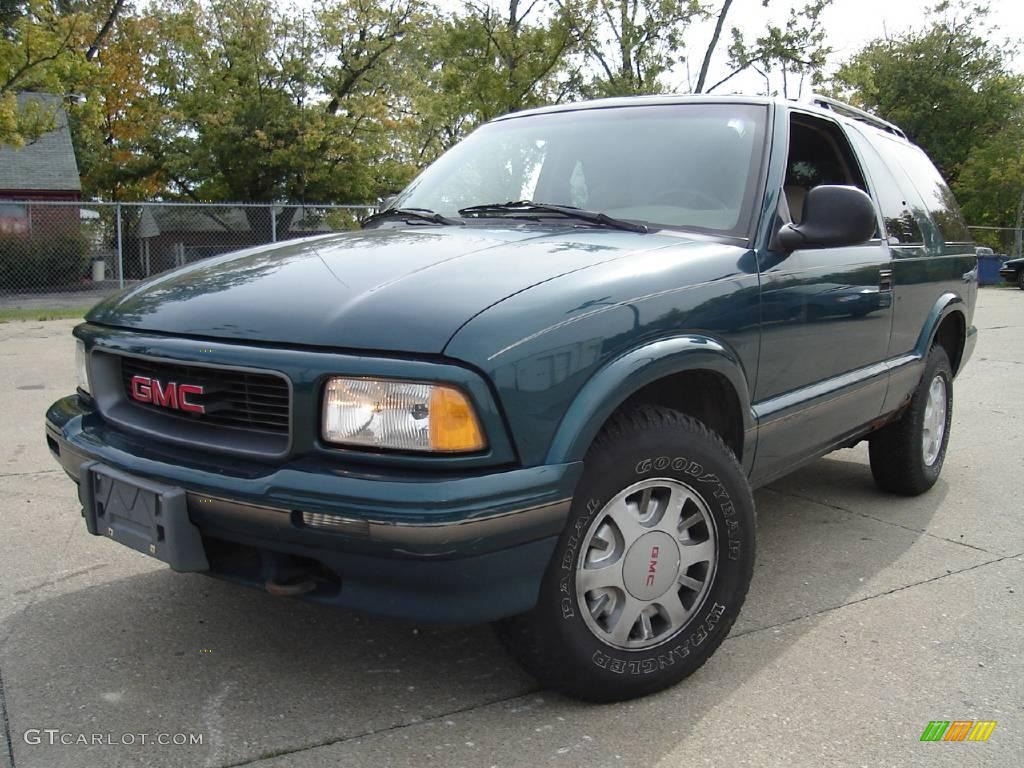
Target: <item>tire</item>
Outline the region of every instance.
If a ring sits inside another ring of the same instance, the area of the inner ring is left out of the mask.
[[[942,347],[934,346],[928,356],[924,372],[907,408],[899,419],[883,428],[869,438],[870,467],[877,486],[884,491],[907,496],[915,496],[925,492],[935,484],[941,471],[949,439],[953,405],[953,375],[947,354]],[[937,406],[934,386],[941,386],[945,399],[941,419],[933,415]],[[934,437],[941,424],[941,434],[936,442]]]
[[[755,508],[747,480],[731,450],[699,421],[666,408],[645,406],[612,418],[590,448],[568,521],[543,578],[537,606],[529,613],[499,622],[495,629],[506,648],[540,683],[576,698],[596,702],[620,701],[646,695],[673,685],[702,666],[724,640],[740,611],[751,579],[755,553]],[[598,571],[591,566],[604,563],[608,568]]]
[[[1024,290],[1024,270],[1020,270],[1017,274],[1017,281],[1018,287],[1022,290]]]

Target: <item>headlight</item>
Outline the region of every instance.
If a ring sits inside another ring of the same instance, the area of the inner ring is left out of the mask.
[[[326,384],[322,418],[322,436],[328,442],[361,447],[414,451],[457,453],[479,451],[487,446],[472,404],[462,391],[452,386],[415,382],[335,377]]]
[[[84,342],[80,339],[76,339],[76,361],[77,383],[78,388],[91,395],[91,389],[89,379],[87,360],[88,360]]]

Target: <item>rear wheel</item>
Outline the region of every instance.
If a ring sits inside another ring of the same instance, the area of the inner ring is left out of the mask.
[[[943,348],[936,346],[930,352],[922,378],[908,406],[900,418],[877,432],[869,440],[869,451],[871,470],[877,485],[884,491],[911,496],[923,493],[934,485],[941,471],[949,439],[953,402],[952,373],[947,354]]]
[[[1018,271],[1017,275],[1017,279],[1018,287],[1022,290],[1024,290],[1024,269]]]
[[[669,409],[647,406],[614,418],[591,447],[569,520],[546,573],[535,610],[497,624],[497,632],[510,652],[543,684],[582,699],[606,702],[633,698],[671,686],[700,667],[725,638],[742,605],[751,577],[754,555],[754,506],[747,481],[732,452],[700,422]]]

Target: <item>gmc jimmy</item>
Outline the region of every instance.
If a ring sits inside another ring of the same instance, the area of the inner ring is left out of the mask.
[[[643,695],[676,683],[706,661],[730,631],[747,593],[755,557],[754,489],[836,449],[869,440],[871,472],[882,490],[907,496],[929,490],[940,474],[950,433],[954,380],[975,347],[976,253],[955,201],[931,162],[897,127],[837,101],[659,96],[564,105],[511,114],[484,125],[428,168],[360,231],[294,240],[203,260],[135,286],[95,307],[77,329],[78,392],[51,405],[45,433],[54,456],[78,485],[87,530],[187,571],[197,571],[286,595],[419,621],[494,622],[506,646],[541,682],[577,697],[604,702]]]

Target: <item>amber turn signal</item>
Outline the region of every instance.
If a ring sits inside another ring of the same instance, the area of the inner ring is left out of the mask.
[[[487,446],[472,406],[465,394],[456,389],[443,386],[437,386],[432,389],[430,401],[430,422],[429,429],[431,450],[441,452],[475,452],[483,449]]]

